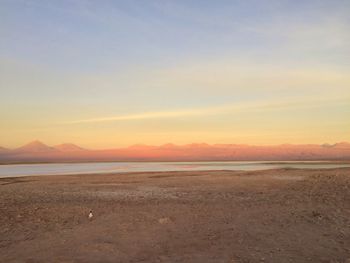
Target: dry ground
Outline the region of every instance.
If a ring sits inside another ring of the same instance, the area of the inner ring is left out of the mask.
[[[208,262],[347,262],[350,258],[350,169],[314,170],[300,170],[284,169],[251,172],[216,171],[206,172],[167,172],[109,175],[85,175],[51,176],[0,179],[0,262],[191,262],[203,263]],[[95,215],[90,222],[87,217],[90,208]]]

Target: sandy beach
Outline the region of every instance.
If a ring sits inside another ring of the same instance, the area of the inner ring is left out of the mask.
[[[47,176],[0,179],[0,262],[199,262],[339,262],[350,262],[350,168],[307,170],[286,169],[244,172],[233,171],[179,172],[157,172],[124,174]],[[89,210],[93,211],[93,220],[88,220]]]

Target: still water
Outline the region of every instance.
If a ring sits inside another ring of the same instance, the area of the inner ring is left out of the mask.
[[[233,161],[231,162],[110,162],[88,163],[63,163],[41,164],[22,164],[0,165],[0,177],[12,177],[38,175],[52,175],[75,174],[115,173],[134,172],[161,171],[175,171],[216,170],[242,170],[247,171],[268,169],[287,168],[320,169],[350,167],[350,163],[311,162],[259,162],[237,161]]]

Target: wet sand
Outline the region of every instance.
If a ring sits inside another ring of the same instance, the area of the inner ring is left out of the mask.
[[[130,174],[46,176],[0,179],[0,262],[199,262],[335,262],[350,262],[350,168],[325,170],[303,170],[285,169],[248,172],[222,171],[134,173]],[[94,215],[92,220],[87,219],[90,208]]]

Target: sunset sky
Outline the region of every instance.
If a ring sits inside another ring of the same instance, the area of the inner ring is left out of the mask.
[[[38,139],[48,144],[73,142],[84,147],[97,148],[118,147],[141,143],[157,145],[170,142],[180,144],[197,142],[216,143],[238,143],[262,145],[288,143],[331,143],[350,140],[350,0],[289,1],[248,1],[163,0],[155,1],[77,1],[0,0],[0,146],[13,147]]]

